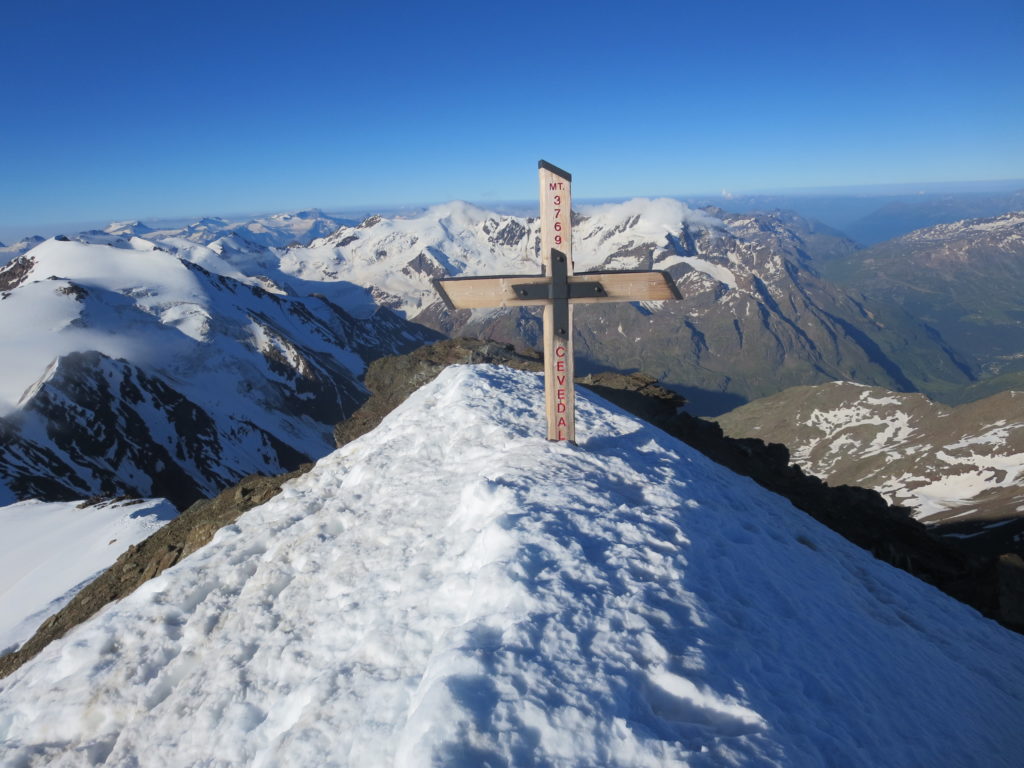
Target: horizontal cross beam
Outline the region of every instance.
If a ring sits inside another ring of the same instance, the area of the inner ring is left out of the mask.
[[[574,274],[568,277],[570,295],[568,300],[574,303],[623,302],[669,300],[682,298],[668,273],[663,271],[597,271]],[[548,285],[551,279],[541,275],[506,275],[483,277],[458,277],[435,280],[434,285],[449,310],[495,307],[542,306],[552,301],[545,287],[540,295],[534,295],[532,288],[529,296],[524,297],[516,291],[525,285]],[[592,286],[596,283],[600,287],[600,293]]]

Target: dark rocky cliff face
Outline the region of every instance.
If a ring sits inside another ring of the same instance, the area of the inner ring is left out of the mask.
[[[790,465],[787,449],[754,439],[735,440],[725,437],[717,425],[680,412],[684,400],[644,374],[607,373],[581,378],[579,384],[674,435],[725,466],[790,499],[794,505],[884,561],[908,571],[1017,631],[1024,631],[1024,561],[1002,558],[971,558],[944,542],[936,540],[902,508],[890,507],[875,491],[845,486],[836,489]],[[305,467],[297,472],[270,478],[252,476],[213,499],[200,501],[144,542],[126,552],[105,574],[81,591],[67,607],[46,622],[23,648],[0,659],[0,677],[5,676],[111,600],[119,599],[209,541],[217,529],[236,520],[243,512],[275,496],[286,481],[309,469]],[[339,446],[369,431],[408,396],[451,364],[499,364],[527,370],[542,370],[540,357],[516,353],[511,346],[472,340],[447,340],[401,356],[383,358],[371,364],[365,380],[373,395],[354,415],[334,429]]]

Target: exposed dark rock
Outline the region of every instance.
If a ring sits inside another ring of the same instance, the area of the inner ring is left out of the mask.
[[[1014,553],[1001,555],[997,562],[996,569],[998,584],[999,615],[1001,621],[1008,626],[1024,633],[1024,558]]]
[[[9,291],[19,286],[24,279],[31,271],[35,265],[35,260],[29,256],[25,255],[21,255],[14,259],[5,266],[0,269],[0,291]]]
[[[633,414],[652,423],[669,419],[686,403],[685,398],[660,386],[654,378],[641,373],[625,374],[614,372],[602,372],[575,379],[577,383]]]
[[[417,256],[410,260],[406,266],[402,270],[405,274],[410,275],[417,273],[426,275],[432,279],[442,278],[447,276],[446,270],[441,266],[425,251],[421,251]]]
[[[510,219],[505,225],[489,237],[490,242],[504,246],[509,246],[516,245],[524,239],[528,234],[527,228],[520,222],[514,219]]]
[[[82,286],[75,283],[69,283],[57,289],[59,294],[72,296],[79,302],[83,301],[88,295],[88,291]]]

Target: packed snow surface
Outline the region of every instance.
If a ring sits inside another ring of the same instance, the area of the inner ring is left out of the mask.
[[[884,565],[745,478],[738,477],[668,436],[581,391],[578,403],[579,447],[542,439],[542,379],[498,368],[453,367],[413,395],[373,432],[337,451],[216,536],[212,543],[68,635],[0,684],[0,764],[24,766],[679,766],[1012,766],[1024,751],[1024,640],[901,571]]]
[[[115,561],[124,550],[141,541],[179,513],[167,500],[110,501],[82,506],[80,502],[43,502],[32,500],[0,507],[0,590],[0,653],[16,648],[29,639],[42,622],[61,608],[86,584]]]

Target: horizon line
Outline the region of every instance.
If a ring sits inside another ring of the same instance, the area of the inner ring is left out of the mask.
[[[949,194],[980,194],[986,192],[1005,192],[1024,191],[1024,178],[1003,178],[962,181],[898,182],[810,187],[787,187],[732,191],[724,188],[717,192],[698,192],[611,196],[577,197],[575,201],[581,204],[595,204],[625,201],[638,198],[667,198],[681,200],[739,200],[762,197],[849,196],[865,196]],[[328,215],[381,215],[424,210],[434,206],[461,200],[454,199],[431,202],[310,206],[283,209],[236,212],[127,217],[29,224],[22,226],[1,226],[0,230],[11,232],[18,230],[25,233],[7,240],[0,236],[0,242],[9,245],[34,236],[52,237],[56,234],[75,233],[104,228],[118,222],[138,222],[144,224],[183,224],[207,218],[233,219],[250,221],[262,217],[316,210]],[[493,199],[463,201],[478,207],[493,206],[520,207],[538,204],[535,199]]]

